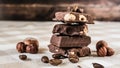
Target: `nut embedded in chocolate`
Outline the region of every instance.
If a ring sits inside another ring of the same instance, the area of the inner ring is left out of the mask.
[[[49,63],[49,58],[47,56],[43,56],[41,59],[41,61],[45,63]]]
[[[17,52],[24,53],[26,50],[26,45],[22,42],[18,42],[16,46],[16,49],[19,51]]]
[[[109,47],[107,47],[107,56],[111,56],[115,53],[113,49]]]
[[[35,46],[39,47],[39,43],[37,39],[35,38],[29,37],[25,39],[24,40],[25,45],[29,45],[33,44]]]
[[[26,48],[26,52],[29,53],[33,54],[38,53],[38,47],[33,45],[32,43],[30,46],[29,44]]]
[[[26,60],[27,58],[27,56],[25,55],[19,55],[19,58],[22,60]]]
[[[62,63],[62,60],[58,59],[52,59],[48,62],[52,65],[57,66]]]

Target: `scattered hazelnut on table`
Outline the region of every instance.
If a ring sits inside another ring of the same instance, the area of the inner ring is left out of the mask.
[[[49,63],[49,58],[47,56],[43,56],[41,59],[41,61],[45,63]]]
[[[27,56],[25,55],[19,55],[19,58],[22,60],[26,60],[27,58]]]
[[[106,43],[104,40],[101,40],[97,42],[96,47],[97,51],[97,55],[101,57],[108,56],[112,56],[114,54],[114,50],[112,48],[108,47],[107,41]]]
[[[48,62],[52,65],[55,66],[57,66],[62,63],[62,60],[58,59],[52,59]]]
[[[97,52],[98,56],[103,57],[107,55],[107,51],[106,47],[101,47],[101,48],[97,50]]]
[[[16,46],[16,48],[18,52],[22,53],[26,52],[26,45],[22,42],[18,42]]]
[[[115,53],[113,49],[109,47],[107,47],[107,56],[111,56]]]
[[[30,46],[29,44],[26,48],[26,52],[29,53],[34,54],[38,53],[38,47],[33,45],[32,43]]]
[[[37,39],[36,38],[28,37],[24,39],[23,42],[26,43],[24,44],[28,46],[32,44],[35,46],[39,47],[39,43]]]
[[[108,45],[106,41],[102,40],[101,40],[97,42],[96,47],[97,50],[101,48],[102,47],[108,47]]]

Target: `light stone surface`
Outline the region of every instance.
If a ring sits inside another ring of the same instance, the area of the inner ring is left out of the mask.
[[[91,56],[84,57],[80,57],[80,59],[79,63],[74,64],[69,62],[68,59],[64,59],[62,64],[58,66],[53,66],[49,64],[42,63],[40,59],[41,59],[42,56],[49,56],[47,57],[51,58],[52,53],[49,52],[48,48],[48,44],[50,44],[50,38],[52,35],[52,30],[54,25],[59,23],[61,22],[43,22],[25,21],[0,21],[0,68],[78,68],[77,65],[79,65],[83,68],[93,68],[92,63],[97,63],[101,64],[107,68],[120,68],[120,22],[105,22],[95,21],[95,24],[88,24],[88,27],[89,31],[88,35],[91,36],[92,40],[91,44],[88,46],[91,48],[92,54]],[[30,60],[24,61],[20,60],[18,56],[21,54],[17,52],[16,47],[17,42],[23,41],[26,37],[33,37],[38,39],[40,44],[39,51],[39,53],[37,54],[32,54],[24,53],[22,54],[26,54]],[[95,50],[96,52],[95,46],[98,40],[105,40],[109,45],[111,47],[115,50],[115,54],[113,56],[107,57],[98,57],[97,58]]]

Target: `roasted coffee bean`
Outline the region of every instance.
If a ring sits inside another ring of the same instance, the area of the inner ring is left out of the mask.
[[[41,61],[45,63],[49,63],[49,58],[47,56],[43,56],[41,59]]]
[[[24,53],[26,50],[26,45],[22,42],[18,42],[16,46],[17,51],[21,53]]]
[[[48,62],[52,65],[55,66],[57,66],[62,63],[62,60],[58,59],[52,59]]]
[[[19,58],[22,60],[26,60],[27,58],[27,56],[25,55],[19,55]]]
[[[68,59],[69,59],[69,61],[73,63],[77,63],[79,61],[79,57],[76,55],[70,55]]]
[[[104,68],[104,66],[100,64],[96,63],[92,63],[94,68]]]
[[[60,54],[53,54],[52,57],[56,59],[63,59],[68,57],[66,56],[64,56]]]

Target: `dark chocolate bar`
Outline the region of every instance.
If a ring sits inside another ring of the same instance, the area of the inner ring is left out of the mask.
[[[72,25],[62,24],[59,24],[55,25],[52,32],[54,33],[52,34],[58,33],[56,34],[65,35],[71,36],[78,35],[87,35],[88,31],[88,29],[87,25]]]
[[[61,36],[53,35],[51,38],[50,43],[59,47],[81,47],[88,46],[91,42],[91,38],[88,36],[70,36],[72,37],[68,36]]]
[[[48,44],[49,51],[53,53],[65,55],[66,51],[66,50],[58,47],[54,45],[50,44],[49,46]]]
[[[72,12],[57,12],[56,11],[54,20],[59,21],[63,21],[63,22],[68,24],[75,23],[83,24],[84,23],[90,24],[94,24],[93,19],[90,15],[84,13]]]

